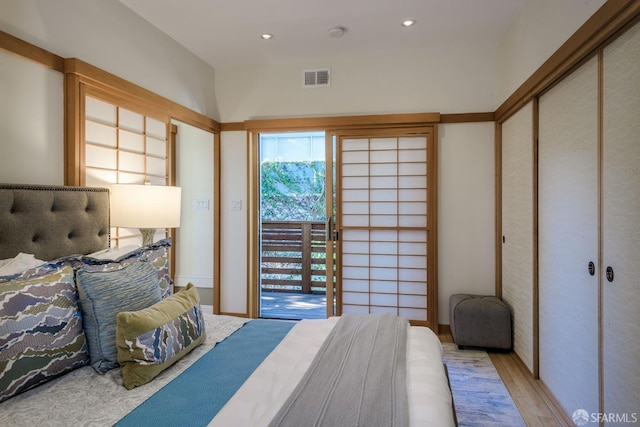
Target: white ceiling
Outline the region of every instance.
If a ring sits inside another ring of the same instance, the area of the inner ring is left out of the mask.
[[[496,48],[514,18],[520,10],[525,0],[182,0],[119,0],[125,5],[215,68],[223,68],[261,64],[325,60],[329,58],[346,57],[364,53],[382,54],[386,51],[418,51],[435,44],[479,42]],[[348,27],[348,32],[341,38],[331,38],[327,30],[336,26]],[[405,29],[400,22],[409,18],[417,20],[417,25]],[[262,33],[274,33],[274,39],[266,41],[259,38]]]

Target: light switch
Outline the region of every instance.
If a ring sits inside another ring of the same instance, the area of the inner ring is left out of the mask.
[[[231,201],[230,205],[231,211],[241,211],[242,209],[242,200],[231,200]]]
[[[210,204],[208,199],[196,199],[194,202],[194,209],[197,211],[208,211],[209,209]]]

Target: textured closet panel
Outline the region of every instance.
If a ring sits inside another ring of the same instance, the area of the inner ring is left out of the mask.
[[[505,241],[502,246],[502,299],[512,308],[513,318],[514,350],[531,371],[533,368],[533,197],[533,117],[532,104],[530,103],[502,124],[502,231]]]
[[[636,413],[640,411],[640,197],[640,25],[637,25],[604,50],[603,87],[603,148],[603,267],[611,266],[614,271],[614,279],[611,283],[603,278],[604,362],[604,412],[622,414]]]
[[[591,413],[598,411],[598,288],[597,275],[591,276],[588,271],[588,262],[598,262],[598,149],[598,62],[594,58],[560,82],[539,100],[539,284],[539,369],[540,377],[557,398],[569,415],[581,407]]]

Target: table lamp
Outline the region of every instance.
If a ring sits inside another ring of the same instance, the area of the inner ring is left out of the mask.
[[[125,184],[115,184],[110,187],[110,220],[111,226],[127,228],[139,228],[143,238],[142,246],[152,245],[156,229],[161,228],[175,228],[180,226],[181,202],[181,187],[168,186]]]

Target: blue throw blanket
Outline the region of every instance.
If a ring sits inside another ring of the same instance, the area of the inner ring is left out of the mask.
[[[260,320],[252,320],[216,346],[181,374],[118,422],[116,426],[154,426],[206,426],[259,365],[272,351],[296,323],[291,322]]]

